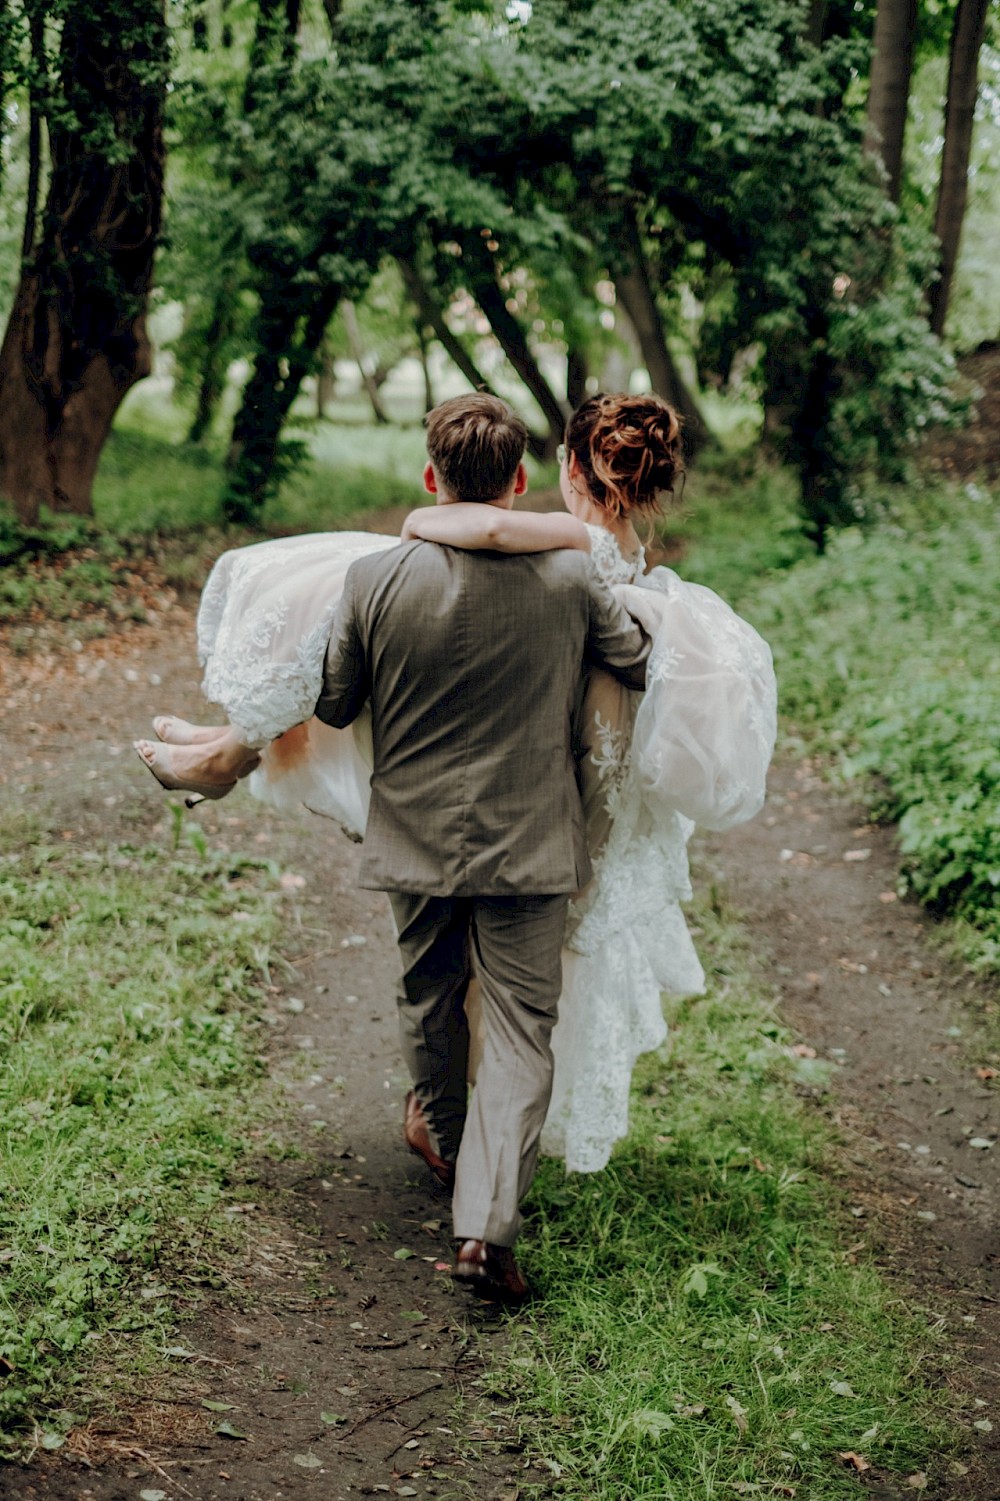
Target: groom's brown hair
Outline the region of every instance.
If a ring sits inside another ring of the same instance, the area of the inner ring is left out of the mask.
[[[505,494],[513,483],[527,443],[527,430],[523,420],[504,402],[491,394],[476,393],[450,399],[435,407],[425,418],[428,454],[440,486],[455,500],[490,502]]]

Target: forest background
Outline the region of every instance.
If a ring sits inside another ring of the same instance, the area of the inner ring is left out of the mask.
[[[422,413],[437,400],[476,385],[504,394],[530,422],[533,488],[556,504],[554,455],[568,411],[593,389],[655,389],[685,415],[690,472],[683,502],[659,526],[659,555],[738,605],[773,643],[781,687],[785,754],[810,753],[899,825],[900,883],[940,916],[962,961],[990,978],[1000,972],[1000,755],[997,750],[996,437],[1000,270],[996,254],[1000,125],[999,8],[987,0],[699,0],[699,4],[643,0],[342,0],[10,0],[0,7],[4,171],[0,196],[0,306],[8,316],[0,358],[0,617],[13,673],[59,647],[149,619],[156,592],[191,593],[221,549],[276,533],[365,525],[364,515],[421,503]],[[0,1415],[9,1414],[17,1453],[68,1427],[65,1365],[128,1297],[127,1258],[99,1267],[78,1249],[92,1188],[67,1170],[68,1109],[59,1168],[73,1189],[46,1206],[44,1233],[63,1258],[25,1274],[0,1303]],[[68,980],[47,966],[64,882],[83,879],[49,843],[33,853],[15,814],[2,830],[17,923],[2,935],[0,1038],[45,1062],[55,1029],[85,1025],[50,999]],[[30,1191],[40,1172],[27,1156],[0,1226],[11,1246],[42,1230]],[[918,1466],[941,1436],[919,1416],[882,1462]],[[28,1111],[41,1086],[12,1073],[5,1119]],[[132,1228],[136,1268],[159,1231],[156,1217]],[[230,989],[252,992],[250,952],[234,956]],[[747,1055],[758,1021],[712,1046]],[[211,880],[228,894],[228,863],[207,857]],[[873,1370],[891,1398],[910,1377]],[[716,1253],[703,1243],[685,1254],[711,1269]],[[87,1078],[115,1125],[116,1098]],[[162,876],[203,890],[186,865]],[[192,1168],[183,1165],[169,1191],[190,1192]],[[649,1441],[640,1424],[615,1443]],[[112,1213],[96,1193],[95,1226]]]

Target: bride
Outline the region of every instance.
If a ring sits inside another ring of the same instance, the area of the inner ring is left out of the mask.
[[[411,512],[401,536],[462,548],[528,552],[568,547],[589,551],[594,567],[654,639],[644,695],[629,691],[600,670],[585,674],[579,734],[578,769],[594,876],[570,905],[558,1022],[552,1039],[555,1067],[553,1094],[542,1141],[544,1151],[564,1157],[568,1170],[597,1171],[606,1164],[615,1141],[627,1134],[629,1082],[637,1057],[666,1040],[661,994],[700,994],[705,979],[680,906],[690,895],[686,844],[695,823],[722,830],[753,816],[760,808],[775,735],[776,694],[770,652],[759,636],[712,592],[658,566],[648,573],[635,522],[656,513],[682,473],[680,430],[674,409],[655,396],[601,395],[584,402],[570,420],[559,454],[561,491],[567,513],[513,513],[474,503],[452,503]],[[217,799],[245,776],[254,795],[279,808],[300,807],[333,818],[356,840],[365,830],[371,763],[370,719],[364,714],[347,730],[332,729],[311,716],[320,691],[326,647],[347,569],[357,556],[397,545],[397,538],[349,532],[276,539],[226,553],[217,561],[203,594],[197,622],[204,695],[226,709],[228,726],[196,726],[167,715],[153,721],[160,743],[137,741],[138,755],[165,787]],[[427,466],[424,485],[434,491],[433,468]]]

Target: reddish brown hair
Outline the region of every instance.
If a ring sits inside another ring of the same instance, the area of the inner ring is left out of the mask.
[[[575,455],[593,500],[615,517],[626,516],[635,511],[660,511],[662,494],[671,494],[683,472],[683,461],[680,420],[674,408],[656,395],[600,394],[584,402],[571,417],[565,435],[568,450]]]
[[[440,484],[449,495],[458,500],[490,502],[505,494],[513,482],[527,442],[527,430],[521,418],[502,400],[485,392],[450,399],[435,407],[425,418],[428,454]]]

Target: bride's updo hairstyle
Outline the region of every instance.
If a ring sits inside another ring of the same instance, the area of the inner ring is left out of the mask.
[[[585,401],[572,416],[566,429],[566,447],[576,457],[592,499],[613,517],[625,517],[634,512],[660,512],[663,494],[672,494],[683,472],[683,460],[680,421],[674,408],[656,395],[600,394]]]

